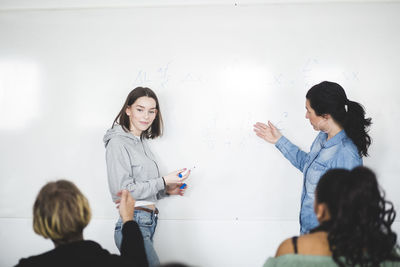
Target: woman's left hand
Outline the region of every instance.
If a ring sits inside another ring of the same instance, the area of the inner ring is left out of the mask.
[[[177,184],[172,184],[174,185],[168,185],[167,192],[168,194],[173,195],[179,195],[183,196],[185,192],[186,188],[187,190],[187,184],[184,189],[180,189],[181,185]]]

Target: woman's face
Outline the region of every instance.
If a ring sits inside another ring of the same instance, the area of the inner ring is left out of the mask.
[[[322,130],[321,127],[325,119],[321,116],[316,115],[315,110],[310,106],[310,102],[307,98],[306,101],[306,113],[305,117],[309,120],[311,125],[313,126],[314,130],[318,131]]]
[[[157,112],[156,105],[156,101],[152,98],[145,96],[139,98],[130,106],[126,109],[126,113],[130,118],[130,130],[135,136],[140,136],[142,132],[148,129],[152,124],[156,116]]]

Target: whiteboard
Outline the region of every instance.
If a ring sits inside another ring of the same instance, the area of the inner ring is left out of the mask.
[[[108,190],[102,138],[120,109],[129,91],[137,86],[148,86],[157,93],[165,123],[165,135],[150,144],[158,159],[162,175],[183,167],[197,166],[188,182],[189,188],[185,197],[171,197],[158,203],[161,219],[196,220],[297,220],[299,211],[302,176],[275,148],[255,136],[252,125],[256,122],[270,120],[278,125],[283,134],[307,152],[316,134],[305,118],[305,94],[312,85],[324,80],[336,81],[344,87],[350,99],[362,103],[373,122],[370,133],[374,140],[365,164],[376,171],[388,197],[399,208],[400,198],[398,152],[400,147],[397,137],[399,129],[400,40],[400,3],[333,3],[288,4],[172,6],[6,10],[0,11],[0,137],[1,141],[0,168],[0,218],[29,218],[36,194],[46,181],[64,177],[74,181],[89,199],[95,218],[115,218],[117,214]]]

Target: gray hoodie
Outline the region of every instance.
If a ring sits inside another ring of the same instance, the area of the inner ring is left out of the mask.
[[[158,167],[153,155],[148,146],[146,140],[142,140],[130,133],[125,132],[120,125],[116,125],[107,131],[103,139],[106,149],[106,158],[109,188],[114,202],[117,198],[117,192],[122,189],[126,189],[130,191],[132,196],[138,201],[147,201],[155,203],[159,199],[166,195],[164,182],[159,173]]]

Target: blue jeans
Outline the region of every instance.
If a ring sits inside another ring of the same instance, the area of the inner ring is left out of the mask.
[[[134,215],[134,219],[138,224],[144,239],[144,244],[148,262],[150,267],[158,267],[160,264],[159,259],[153,245],[153,238],[157,223],[158,218],[156,214],[141,210],[135,210]],[[122,227],[123,223],[121,217],[117,222],[115,227],[114,238],[116,246],[120,251],[122,239]]]

